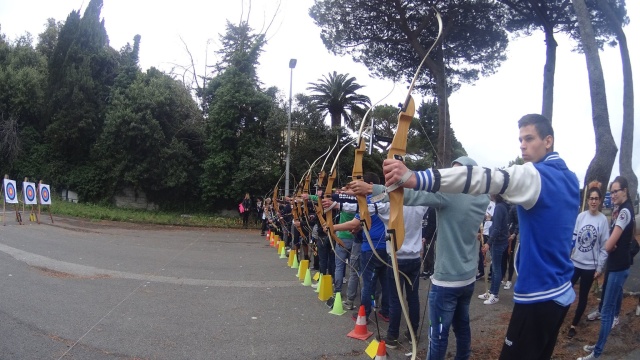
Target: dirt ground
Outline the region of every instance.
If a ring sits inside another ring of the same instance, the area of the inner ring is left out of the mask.
[[[591,296],[582,320],[577,327],[577,335],[571,339],[566,336],[575,312],[576,302],[570,308],[560,332],[554,352],[553,359],[559,360],[570,359],[574,360],[587,354],[581,348],[587,344],[594,344],[598,337],[600,326],[600,321],[586,321],[586,314],[597,307],[598,302],[596,296]],[[638,348],[640,341],[640,316],[635,315],[636,307],[638,303],[637,297],[624,297],[620,317],[620,323],[610,334],[603,354],[614,358],[625,355]],[[510,312],[505,312],[499,316],[497,323],[477,322],[473,323],[474,332],[479,331],[484,335],[472,337],[473,359],[479,360],[498,359],[510,317]]]

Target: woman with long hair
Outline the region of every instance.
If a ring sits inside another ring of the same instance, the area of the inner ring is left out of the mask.
[[[587,303],[589,291],[593,283],[596,273],[600,274],[608,255],[604,248],[605,241],[609,238],[609,229],[606,216],[600,212],[603,199],[600,182],[594,181],[588,184],[587,197],[588,209],[578,215],[573,233],[574,239],[574,248],[571,257],[574,267],[574,273],[571,281],[574,286],[579,279],[580,281],[579,298],[574,317],[570,328],[568,332],[568,337],[573,338],[576,334],[576,328],[585,310]]]
[[[243,228],[248,228],[248,220],[251,213],[251,208],[252,204],[250,194],[246,193],[241,203],[243,208],[242,216],[243,222]]]
[[[607,288],[603,296],[603,304],[601,314],[601,322],[598,340],[595,345],[585,345],[584,350],[590,352],[587,356],[579,358],[578,360],[588,360],[596,358],[601,355],[614,322],[614,317],[619,313],[622,300],[624,284],[629,274],[631,259],[630,251],[631,241],[634,241],[635,217],[633,205],[628,192],[628,181],[623,176],[617,176],[610,187],[611,200],[617,207],[617,213],[612,214],[610,235],[605,244],[605,250],[609,253],[607,263]],[[601,274],[595,273],[596,278]]]

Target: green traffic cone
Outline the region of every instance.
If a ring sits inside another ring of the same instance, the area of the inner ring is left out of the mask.
[[[311,281],[311,277],[310,270],[307,268],[304,280],[305,281],[301,284],[304,286],[311,286],[312,282]]]
[[[291,267],[293,269],[297,269],[299,268],[299,264],[297,258],[297,257],[294,253],[293,259],[293,263]],[[294,249],[290,250],[293,251],[293,250]]]
[[[333,307],[331,311],[329,312],[330,314],[339,315],[343,315],[347,311],[343,310],[343,306],[341,298],[341,293],[339,292],[334,295],[335,297]]]
[[[285,247],[282,247],[280,255],[280,259],[287,259]]]

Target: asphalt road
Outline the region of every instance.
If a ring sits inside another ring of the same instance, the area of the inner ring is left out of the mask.
[[[349,312],[342,316],[329,315],[328,309],[311,288],[302,286],[295,277],[295,273],[255,231],[198,229],[162,227],[117,226],[55,218],[56,224],[28,224],[22,226],[9,222],[0,231],[0,359],[323,359],[370,359],[363,351],[368,343],[345,336],[354,326]],[[489,323],[498,316],[508,316],[512,308],[511,291],[501,291],[501,302],[488,308],[478,300],[472,303],[471,313],[473,338],[487,337],[487,328],[473,325]],[[408,348],[389,350],[389,359],[402,359]],[[635,266],[631,290],[638,291],[639,266]],[[425,304],[428,282],[421,281],[421,304]],[[424,349],[427,342],[424,324],[419,349]],[[484,291],[484,283],[477,282],[477,293]],[[387,324],[381,323],[382,336]]]

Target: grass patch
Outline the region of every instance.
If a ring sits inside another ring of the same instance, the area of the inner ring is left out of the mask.
[[[148,224],[170,225],[204,227],[231,228],[242,228],[242,221],[239,216],[233,217],[227,217],[201,213],[199,214],[185,214],[168,212],[140,210],[119,208],[92,204],[74,203],[58,200],[60,201],[54,201],[51,207],[51,212],[56,215],[69,216],[94,220],[104,220]],[[251,220],[250,227],[257,228]]]

